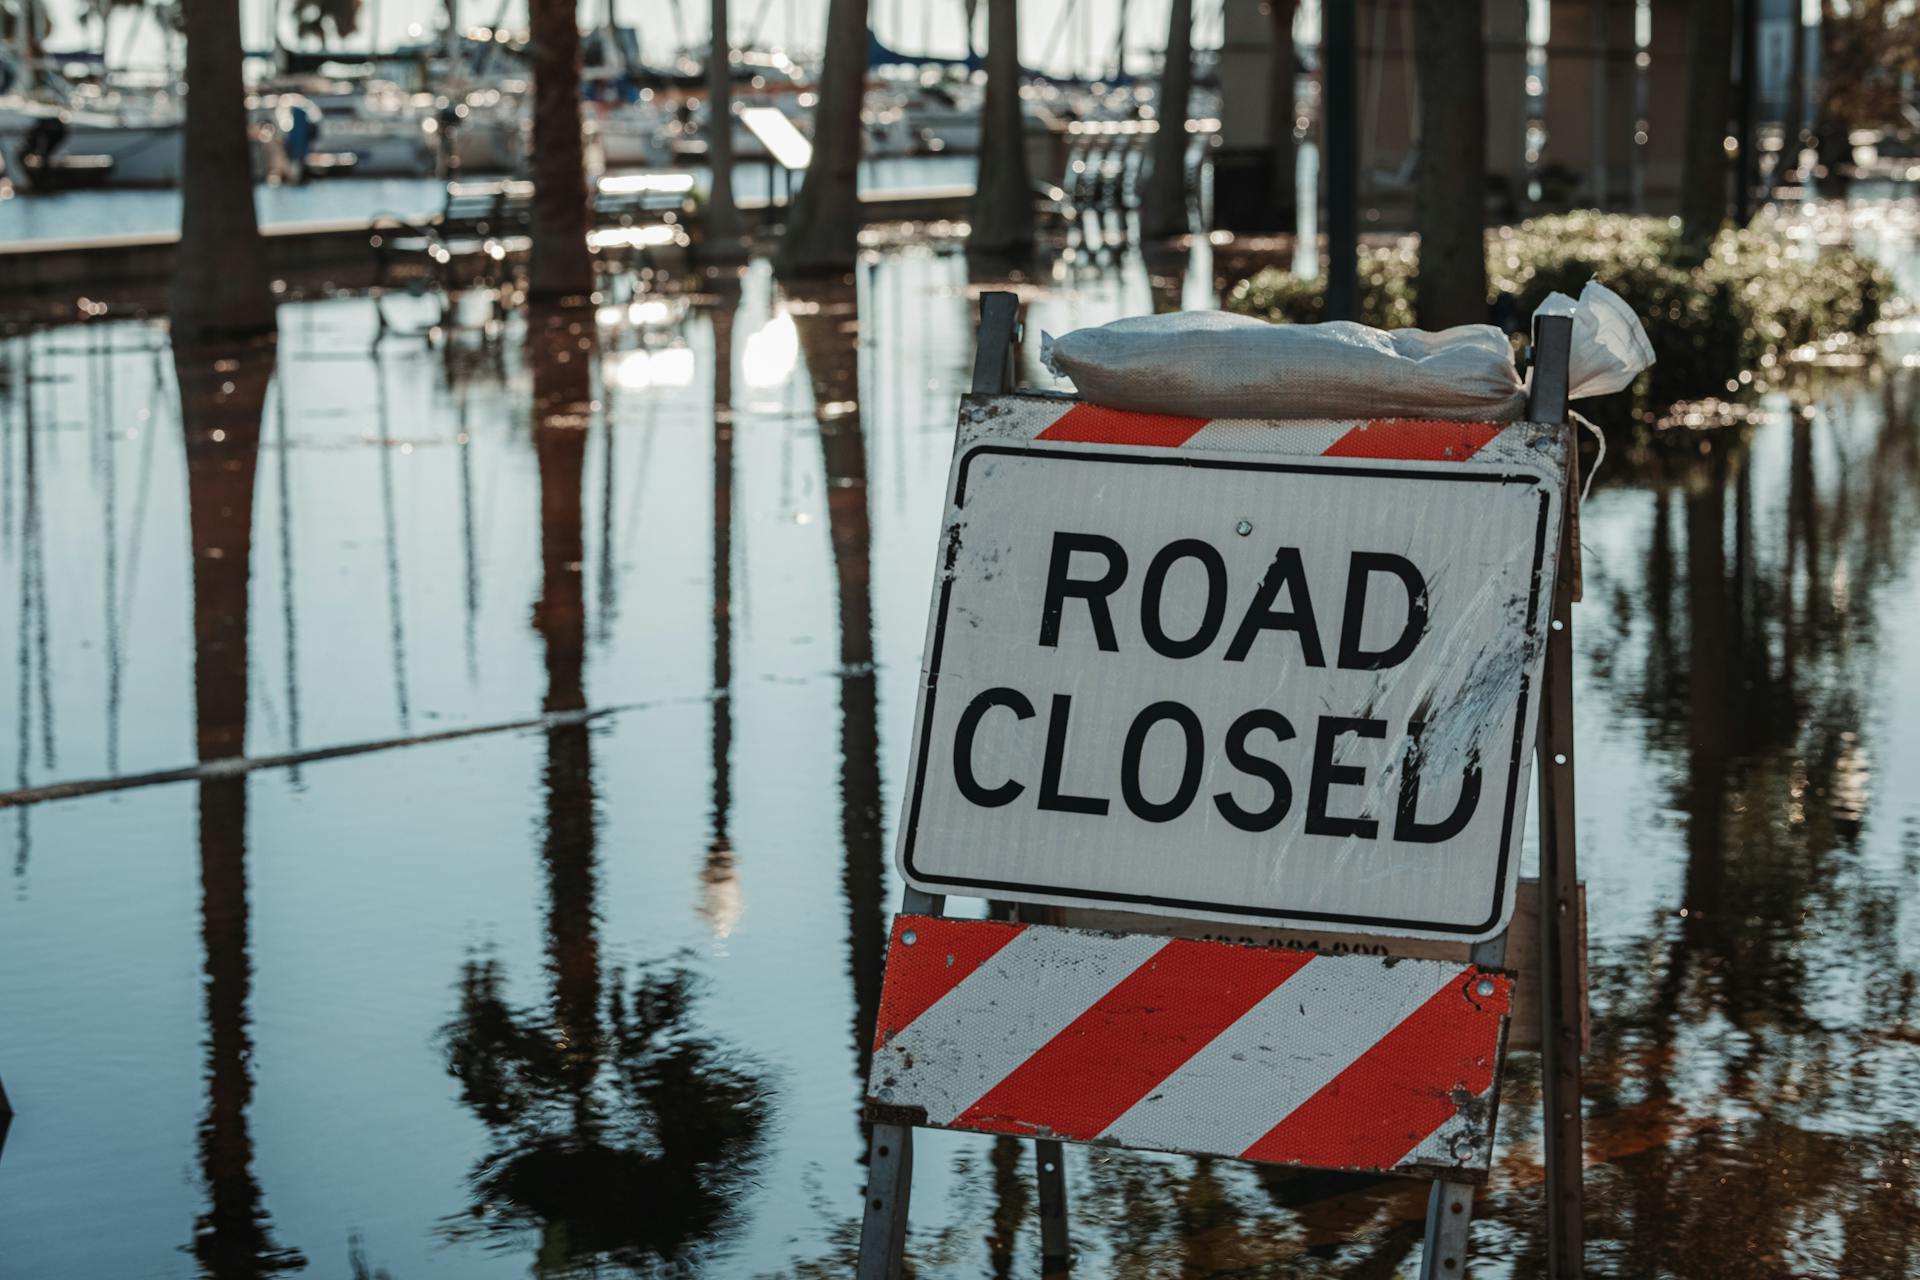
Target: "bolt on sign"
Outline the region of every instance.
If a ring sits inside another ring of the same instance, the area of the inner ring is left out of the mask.
[[[1123,413],[1043,395],[967,397],[957,437],[897,864],[914,888],[1018,902],[1115,908],[1183,917],[1470,941],[1500,935],[1512,912],[1568,460],[1561,428],[1520,424],[1202,420]]]

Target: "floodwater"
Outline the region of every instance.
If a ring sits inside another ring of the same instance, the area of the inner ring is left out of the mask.
[[[287,304],[277,353],[175,361],[160,330],[113,318],[0,343],[0,777],[12,788],[91,784],[0,811],[0,1075],[18,1113],[0,1151],[0,1276],[37,1277],[657,1275],[827,1277],[851,1272],[866,1149],[857,1110],[896,881],[890,860],[956,397],[967,381],[974,280],[956,253],[906,243],[876,250],[853,286],[782,292],[762,265],[606,307],[599,323],[528,345],[524,322],[372,347],[373,304],[348,297]],[[1920,1273],[1920,926],[1911,903],[1920,855],[1920,477],[1920,331],[1899,323],[1875,368],[1828,371],[1810,398],[1774,398],[1744,438],[1612,453],[1582,514],[1585,602],[1576,610],[1579,836],[1590,901],[1594,1037],[1587,1073],[1592,1270],[1617,1277],[1899,1277]],[[1262,1172],[1239,1164],[1068,1148],[1074,1242],[1086,1277],[1410,1276],[1418,1254],[1423,1186]],[[918,1143],[911,1256],[922,1278],[1038,1274],[1031,1149],[1013,1140],[926,1133]],[[1030,281],[1024,380],[1041,385],[1039,333],[1216,297],[1205,243],[1188,260],[1080,259]],[[1537,1066],[1516,1056],[1501,1111],[1501,1148],[1473,1236],[1477,1276],[1532,1276],[1543,1266]],[[1917,282],[1910,229],[1880,209],[1876,242]],[[110,789],[90,785],[243,756],[260,764]],[[431,319],[426,300],[393,298],[401,324]]]

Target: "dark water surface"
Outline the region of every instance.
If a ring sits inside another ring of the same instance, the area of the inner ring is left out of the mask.
[[[373,307],[360,298],[289,304],[277,354],[179,362],[154,328],[109,321],[0,343],[0,777],[12,788],[386,740],[429,739],[374,752],[0,809],[0,1073],[19,1113],[0,1150],[0,1277],[575,1275],[837,1276],[849,1273],[864,1173],[857,1105],[895,881],[890,854],[953,420],[971,360],[971,282],[960,258],[915,246],[878,253],[852,287],[782,294],[762,266],[529,346],[517,319],[496,346],[467,331],[442,348],[392,340],[372,356]],[[1614,1276],[1895,1277],[1920,1273],[1920,927],[1909,904],[1920,854],[1920,413],[1916,329],[1897,321],[1879,367],[1831,373],[1804,409],[1777,397],[1743,442],[1611,457],[1583,514],[1586,601],[1577,611],[1580,829],[1594,952],[1588,1195],[1594,1271]],[[1069,1149],[1075,1239],[1086,1276],[1396,1276],[1415,1266],[1424,1188],[1267,1174],[1226,1163]],[[1011,1140],[929,1134],[919,1144],[911,1251],[921,1276],[1033,1275],[1039,1261],[1030,1149]],[[1542,1255],[1536,1071],[1514,1059],[1493,1186],[1473,1236],[1481,1275],[1535,1275]],[[1211,295],[1205,245],[1194,262],[1065,267],[1029,287],[1030,337]],[[1861,213],[1912,286],[1910,230],[1888,209]]]

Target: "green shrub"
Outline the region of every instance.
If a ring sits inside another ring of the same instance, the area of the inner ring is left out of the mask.
[[[1656,403],[1723,392],[1745,372],[1758,387],[1781,381],[1794,350],[1813,342],[1868,335],[1893,291],[1888,274],[1870,259],[1848,248],[1828,248],[1811,257],[1791,247],[1783,229],[1771,221],[1720,235],[1706,261],[1693,269],[1676,264],[1677,226],[1667,220],[1594,213],[1575,213],[1538,218],[1488,232],[1488,288],[1513,300],[1517,326],[1526,329],[1535,308],[1552,291],[1576,296],[1591,277],[1620,294],[1641,319],[1658,358],[1646,390]],[[1411,324],[1418,242],[1408,237],[1389,247],[1364,247],[1361,257],[1361,319],[1387,328]],[[1304,322],[1322,318],[1324,281],[1299,281],[1284,270],[1268,268],[1233,288],[1227,307],[1278,322]]]

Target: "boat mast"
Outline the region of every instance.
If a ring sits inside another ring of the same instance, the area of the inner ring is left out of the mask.
[[[29,91],[36,80],[33,35],[34,11],[33,0],[15,0],[15,37],[18,50],[17,58],[23,93]]]

